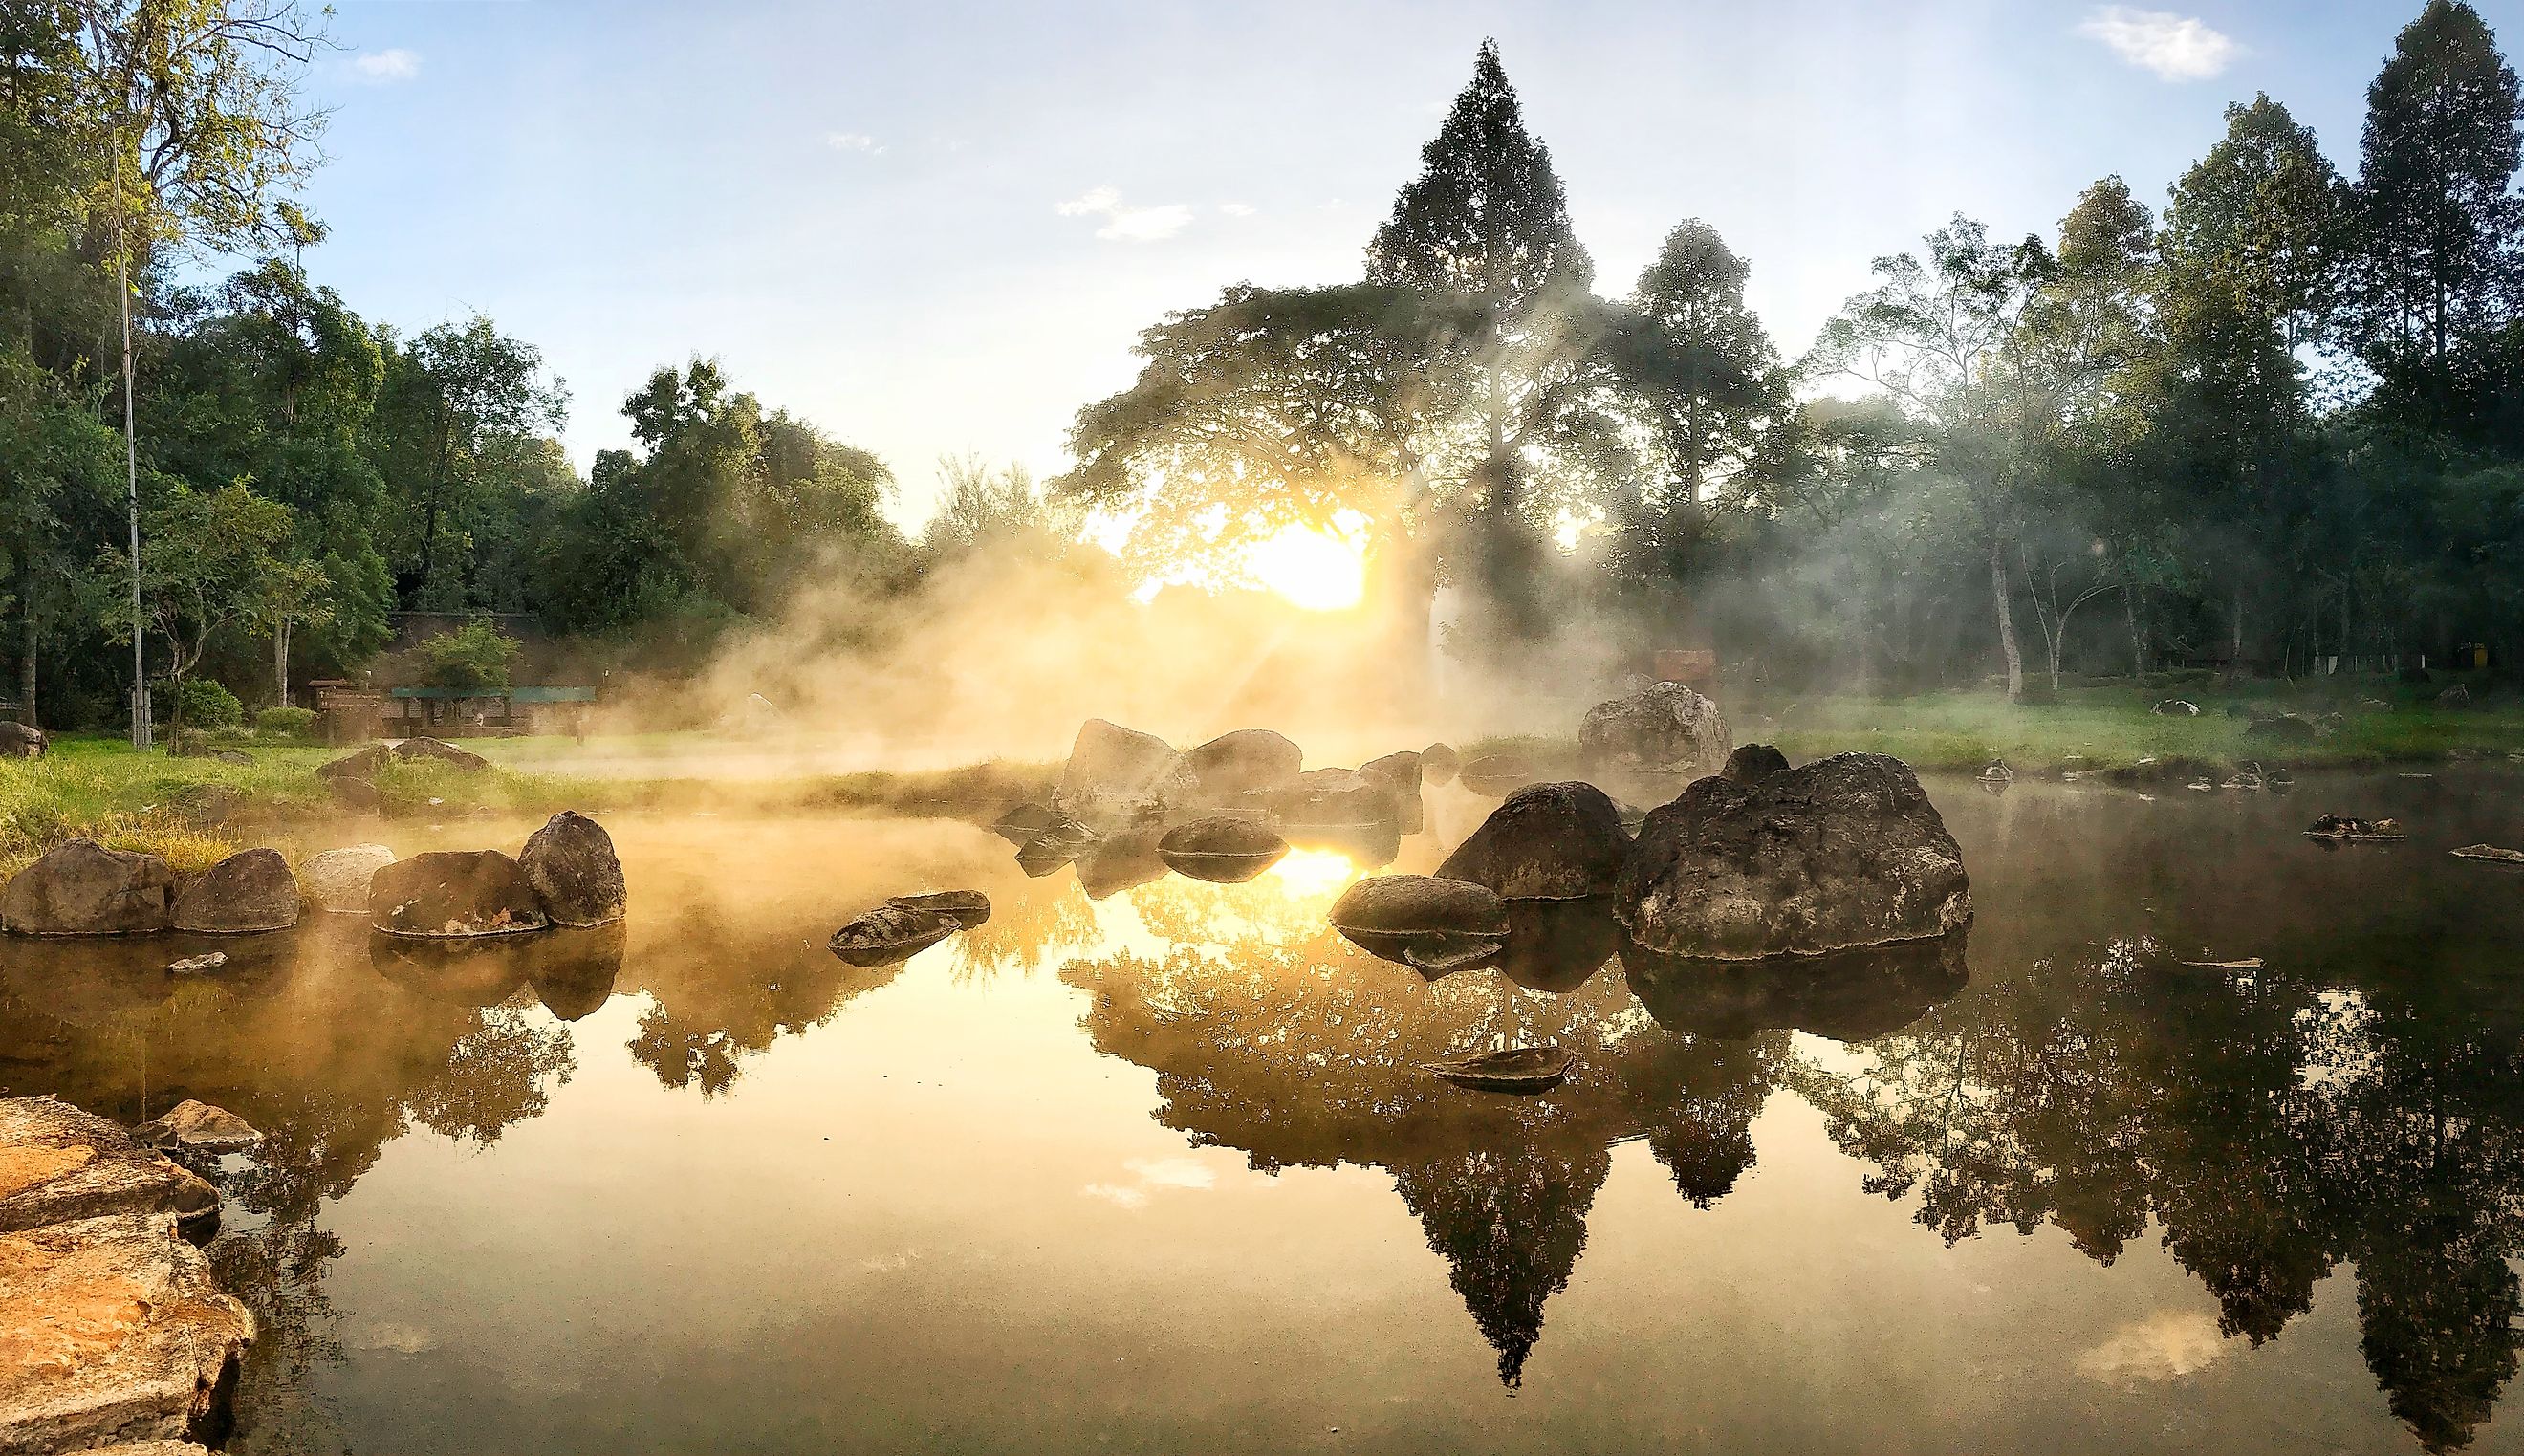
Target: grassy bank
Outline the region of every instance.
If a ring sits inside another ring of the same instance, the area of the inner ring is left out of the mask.
[[[316,829],[338,841],[347,814],[315,771],[348,750],[291,743],[240,743],[251,764],[135,752],[120,738],[60,736],[44,759],[0,762],[0,877],[66,838],[84,834],[116,847],[161,853],[182,874],[195,873],[241,848],[267,844],[293,852]],[[568,740],[467,741],[493,762],[488,770],[467,772],[434,761],[389,764],[376,775],[382,819],[441,821],[475,813],[544,815],[568,807],[595,814],[623,809],[746,811],[767,809],[979,814],[1047,791],[1052,766],[992,763],[926,772],[815,775],[754,781],[633,778],[546,772],[531,767]]]

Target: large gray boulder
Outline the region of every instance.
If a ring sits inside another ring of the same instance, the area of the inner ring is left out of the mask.
[[[1575,899],[1612,892],[1632,845],[1613,800],[1589,783],[1565,782],[1530,785],[1510,795],[1440,865],[1437,875],[1483,885],[1504,899]]]
[[[1718,704],[1687,685],[1660,682],[1629,696],[1597,704],[1586,713],[1579,730],[1580,747],[1590,764],[1605,770],[1701,775],[1716,773],[1725,764],[1733,743]]]
[[[54,936],[92,936],[148,933],[168,929],[173,894],[173,874],[167,861],[153,854],[108,849],[89,838],[76,838],[57,848],[20,871],[0,893],[0,926],[20,934]]]
[[[242,850],[217,863],[178,896],[170,915],[174,930],[215,934],[254,934],[287,929],[297,923],[301,906],[300,890],[285,858],[275,849],[259,848]]]
[[[517,861],[521,871],[542,901],[545,912],[555,924],[588,928],[620,919],[626,911],[627,894],[621,865],[608,833],[595,821],[570,809],[556,814],[528,839]]]
[[[299,873],[300,888],[307,900],[320,910],[331,913],[364,914],[368,911],[371,880],[376,872],[397,860],[391,848],[378,844],[364,844],[319,852],[302,863]]]
[[[1099,719],[1091,719],[1081,727],[1055,792],[1056,806],[1076,817],[1124,815],[1188,800],[1195,791],[1195,781],[1183,756],[1161,739]]]
[[[540,899],[514,859],[496,850],[425,852],[376,870],[371,880],[369,909],[372,928],[391,936],[442,939],[504,935],[546,929],[550,923]]]
[[[1278,787],[1297,777],[1303,766],[1303,751],[1290,740],[1272,730],[1249,729],[1230,732],[1186,752],[1182,756],[1203,799],[1220,800]]]
[[[26,759],[41,757],[48,749],[48,739],[41,731],[31,726],[14,721],[0,721],[0,758],[14,758]]]
[[[1675,801],[1650,812],[1616,888],[1616,909],[1633,938],[1651,950],[1696,958],[1748,959],[1786,954],[1818,954],[1940,936],[1969,923],[1968,882],[1958,847],[1909,766],[1880,754],[1842,753],[1743,785],[1716,775],[1694,782]]]

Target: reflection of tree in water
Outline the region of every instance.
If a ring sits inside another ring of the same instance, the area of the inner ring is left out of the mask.
[[[1062,978],[1092,995],[1084,1023],[1097,1048],[1156,1071],[1162,1102],[1154,1116],[1201,1144],[1238,1147],[1258,1170],[1349,1163],[1387,1170],[1483,1337],[1497,1350],[1502,1381],[1515,1385],[1543,1324],[1545,1302],[1565,1287],[1585,1241],[1585,1218],[1610,1170],[1610,1144],[1642,1135],[1687,1194],[1703,1201],[1722,1195],[1753,1159],[1749,1129],[1786,1048],[1784,1036],[1730,1046],[1666,1034],[1640,1010],[1618,974],[1600,973],[1564,995],[1525,990],[1494,971],[1467,972],[1431,984],[1410,970],[1364,955],[1324,928],[1309,896],[1172,882],[1132,892],[1132,902],[1148,928],[1207,935],[1150,957],[1124,952],[1070,964]],[[1538,1042],[1557,1043],[1578,1057],[1571,1081],[1543,1097],[1498,1096],[1454,1088],[1420,1069],[1447,1053]]]
[[[2401,977],[2371,989],[2341,989],[2262,971],[2234,974],[2172,965],[2152,943],[2134,941],[2042,964],[1934,1012],[1907,1031],[1868,1044],[1865,1070],[1845,1077],[1801,1065],[1795,1087],[1826,1112],[1833,1138],[1877,1168],[1869,1185],[1891,1197],[1921,1193],[1920,1221],[1957,1239],[1990,1222],[2062,1227],[2086,1253],[2106,1263],[2154,1217],[2169,1253],[2218,1299],[2222,1332],[2261,1343],[2310,1307],[2315,1284],[2343,1261],[2355,1263],[2363,1353],[2393,1411],[2431,1451],[2465,1446],[2517,1369],[2519,1287],[2507,1261],[2523,1250],[2524,1048],[2515,1008],[2472,989],[2441,1005],[2418,1001]]]

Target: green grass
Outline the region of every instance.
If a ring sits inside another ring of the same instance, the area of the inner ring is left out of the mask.
[[[41,760],[0,760],[0,878],[63,840],[85,834],[119,848],[160,852],[183,875],[194,874],[240,849],[265,844],[292,851],[307,827],[336,824],[344,812],[315,770],[350,749],[227,739],[254,756],[251,765],[134,752],[120,738],[62,734]],[[494,766],[471,773],[432,760],[388,764],[374,778],[387,817],[443,818],[482,808],[529,816],[570,807],[594,814],[626,808],[813,809],[971,815],[995,812],[1008,801],[1047,793],[1053,766],[995,762],[928,772],[804,776],[782,780],[725,782],[568,775],[509,766],[552,757],[568,739],[471,742],[490,751]]]
[[[2124,767],[2145,758],[2190,758],[2226,768],[2248,760],[2305,768],[2351,767],[2524,752],[2524,708],[2497,699],[2480,708],[2435,708],[2412,693],[2367,680],[2323,691],[2265,684],[2235,692],[2208,688],[2139,689],[2127,685],[2065,689],[2053,700],[2011,706],[1999,693],[1956,690],[1898,698],[1821,696],[1723,704],[1735,742],[1772,742],[1797,762],[1850,751],[1889,753],[1921,770],[1975,771],[1999,757],[2021,773]],[[2282,743],[2247,737],[2248,718],[2226,711],[2231,704],[2258,712],[2342,713],[2337,731],[2310,743]],[[1513,753],[1548,772],[1577,762],[1574,741],[1554,738],[1501,738],[1477,741],[1464,751],[1468,758],[1496,752]],[[2202,707],[2199,717],[2156,716],[2150,708],[2168,696],[2185,698]],[[2382,699],[2390,707],[2369,706],[2367,698]]]

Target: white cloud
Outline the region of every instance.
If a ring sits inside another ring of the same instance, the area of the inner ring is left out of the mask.
[[[1257,209],[1249,204],[1241,202],[1226,202],[1218,205],[1218,212],[1228,216],[1240,218],[1254,216]]]
[[[2243,49],[2235,40],[2197,18],[2186,18],[2170,12],[2143,10],[2123,5],[2098,7],[2078,27],[2078,34],[2103,42],[2124,61],[2149,71],[2167,81],[2203,80],[2220,75]]]
[[[883,154],[887,149],[872,136],[864,133],[836,131],[826,133],[822,139],[827,147],[839,151],[878,155]]]
[[[359,54],[350,62],[352,69],[361,79],[373,83],[385,84],[415,79],[419,72],[422,57],[417,53],[407,48],[392,48],[387,50]]]
[[[1117,188],[1101,185],[1078,197],[1056,204],[1055,211],[1063,217],[1100,216],[1106,220],[1094,235],[1100,239],[1139,242],[1162,240],[1180,233],[1193,219],[1193,211],[1189,205],[1173,204],[1140,208],[1124,207]]]

